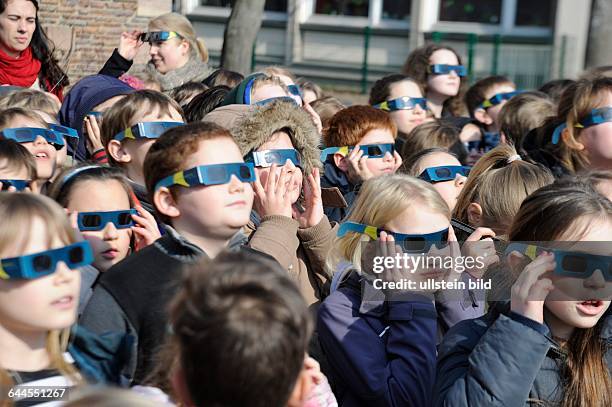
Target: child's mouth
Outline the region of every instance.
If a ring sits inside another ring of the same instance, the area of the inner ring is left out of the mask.
[[[582,313],[590,316],[594,316],[600,314],[603,308],[603,301],[599,300],[586,300],[577,304],[578,311]]]

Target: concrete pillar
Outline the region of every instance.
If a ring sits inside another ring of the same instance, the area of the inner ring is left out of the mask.
[[[551,78],[558,78],[561,76],[568,78],[575,78],[584,70],[584,66],[589,28],[592,0],[575,1],[573,0],[557,0],[557,7],[554,31],[554,37],[553,62],[550,73]]]
[[[284,65],[289,66],[295,62],[300,62],[302,59],[302,41],[300,28],[300,24],[303,14],[303,8],[305,7],[304,0],[288,0],[287,11],[286,39],[285,44],[285,56]]]

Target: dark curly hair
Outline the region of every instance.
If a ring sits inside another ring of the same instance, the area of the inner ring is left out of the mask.
[[[53,56],[55,47],[40,24],[38,16],[39,8],[38,0],[28,0],[36,7],[36,27],[32,37],[30,45],[32,49],[33,56],[41,62],[41,70],[39,74],[41,88],[46,91],[50,92],[58,87],[62,88],[68,85],[69,81],[67,76],[59,65],[57,59]],[[0,0],[0,14],[4,12],[8,4],[8,0]]]
[[[434,44],[430,44],[416,49],[409,54],[402,69],[402,73],[413,79],[427,92],[427,81],[429,73],[430,58],[433,53],[439,50],[449,50],[455,54],[460,65],[462,64],[462,58],[454,49],[448,46]],[[457,95],[448,99],[444,104],[445,108],[449,109],[452,114],[456,116],[460,116],[464,113],[465,109],[463,102],[463,98],[467,85],[467,77],[461,77],[461,85]]]

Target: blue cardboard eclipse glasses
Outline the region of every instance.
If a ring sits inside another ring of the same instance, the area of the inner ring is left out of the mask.
[[[181,122],[141,122],[115,135],[113,139],[119,141],[126,139],[140,139],[144,138],[149,139],[157,139],[168,129],[185,125]]]
[[[445,74],[449,74],[454,71],[459,77],[465,77],[467,74],[467,70],[465,66],[461,65],[434,64],[429,66],[429,73],[438,75]]]
[[[290,94],[296,96],[302,97],[302,95],[301,90],[299,86],[295,84],[291,84],[293,85],[287,85],[287,88]]]
[[[367,145],[362,145],[359,147],[362,152],[363,150],[363,155],[369,158],[383,158],[388,153],[393,155],[395,151],[395,144],[369,144]],[[321,161],[325,162],[328,156],[337,152],[345,156],[349,154],[349,152],[353,150],[354,146],[344,146],[342,147],[331,147],[324,149],[321,153]]]
[[[344,237],[348,232],[364,234],[368,236],[374,240],[378,240],[381,232],[385,232],[393,236],[397,244],[401,244],[402,248],[408,252],[416,252],[421,253],[428,252],[432,246],[436,246],[440,250],[448,245],[449,227],[440,231],[428,234],[416,235],[403,234],[389,231],[371,226],[353,222],[345,222],[340,225],[337,234],[338,237]]]
[[[65,144],[65,141],[62,134],[52,130],[43,128],[34,128],[25,127],[21,128],[11,128],[5,129],[0,132],[5,138],[14,140],[19,143],[34,142],[39,137],[44,138],[48,143],[53,145],[58,150],[62,148]]]
[[[102,212],[104,211],[93,212],[79,212],[77,216],[77,224],[80,231],[96,231],[103,230],[108,223],[113,223],[117,229],[125,229],[134,226],[134,222],[131,216],[138,214],[134,208],[129,210],[112,211]]]
[[[414,109],[416,106],[420,106],[424,110],[428,110],[427,103],[427,99],[423,98],[413,98],[406,96],[402,97],[380,103],[372,106],[384,111],[410,110]]]
[[[79,137],[77,130],[69,127],[63,126],[56,124],[50,123],[48,124],[50,129],[50,130],[54,131],[60,134],[65,137],[74,138],[78,139]]]
[[[600,270],[606,281],[612,281],[612,256],[596,255],[583,252],[577,252],[543,248],[539,246],[520,243],[512,243],[505,249],[505,256],[509,255],[511,252],[516,251],[524,255],[533,261],[537,257],[545,251],[552,252],[555,258],[556,267],[552,274],[561,276],[588,279],[596,270]]]
[[[254,167],[253,163],[229,163],[227,164],[222,164],[198,166],[190,169],[178,172],[159,181],[155,186],[155,190],[164,187],[178,186],[189,187],[201,185],[217,185],[229,183],[232,175],[236,176],[241,182],[254,182],[256,179]]]
[[[139,41],[153,43],[166,41],[172,38],[184,38],[176,32],[172,31],[156,31],[152,32],[141,33],[138,37]]]
[[[34,279],[46,276],[54,273],[59,261],[64,262],[68,268],[73,269],[93,263],[93,255],[92,250],[88,242],[82,241],[60,248],[17,257],[0,259],[0,279]]]
[[[612,106],[608,106],[600,108],[594,109],[580,122],[573,127],[578,128],[586,128],[607,122],[612,122]],[[567,123],[563,123],[558,126],[554,129],[552,140],[552,144],[558,144],[562,131],[567,127]]]
[[[276,149],[274,150],[254,151],[246,155],[245,161],[249,163],[253,163],[255,167],[262,167],[264,168],[269,167],[275,164],[282,166],[289,160],[298,168],[301,164],[300,154],[294,149]]]
[[[24,190],[31,185],[32,180],[20,180],[4,179],[0,179],[0,183],[2,184],[2,189],[1,187],[0,191],[6,191],[11,187],[15,187],[16,191],[20,192]]]
[[[523,93],[520,91],[512,91],[514,92],[499,93],[484,101],[479,107],[484,109],[492,107],[498,105],[504,101],[506,101],[517,95]]]
[[[431,183],[437,182],[450,181],[454,180],[458,174],[467,177],[472,167],[464,166],[438,166],[436,167],[430,167],[425,169],[419,176],[419,178]]]
[[[267,105],[276,101],[280,101],[289,102],[297,106],[299,106],[298,105],[295,99],[291,97],[287,96],[283,96],[279,97],[275,97],[262,100],[254,103],[254,105],[260,106]]]

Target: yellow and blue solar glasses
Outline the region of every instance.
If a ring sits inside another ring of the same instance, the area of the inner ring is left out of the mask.
[[[391,235],[395,240],[396,244],[400,245],[402,249],[408,252],[425,253],[429,251],[432,246],[442,249],[448,245],[449,228],[444,229],[433,233],[419,235],[405,234],[390,231],[372,226],[349,221],[341,223],[336,236],[343,237],[348,233],[358,233],[366,235],[377,241],[383,231]]]
[[[390,143],[388,144],[374,144],[362,145],[359,147],[362,152],[363,150],[363,155],[369,158],[383,158],[387,153],[394,154],[395,150],[395,145]],[[320,157],[321,161],[325,162],[328,156],[337,152],[338,152],[346,156],[353,150],[354,146],[345,146],[341,147],[330,147],[323,150]]]
[[[256,167],[261,167],[265,168],[270,167],[274,164],[282,167],[289,159],[298,168],[301,164],[300,154],[294,149],[275,149],[273,150],[254,151],[249,153],[245,156],[245,161],[248,163],[252,163]]]
[[[596,255],[584,252],[567,251],[555,249],[547,249],[532,244],[518,243],[512,243],[505,249],[505,255],[511,254],[509,253],[516,251],[524,255],[530,259],[534,260],[545,251],[552,252],[555,258],[556,267],[552,274],[565,277],[584,278],[589,278],[596,270],[600,270],[606,281],[612,281],[612,256]]]
[[[279,97],[275,97],[262,100],[254,103],[254,105],[261,106],[267,105],[276,101],[280,101],[289,102],[297,106],[299,106],[298,105],[295,99],[291,97],[287,96],[283,96]]]
[[[372,106],[381,110],[390,112],[394,111],[403,110],[413,110],[416,106],[420,106],[423,110],[427,110],[427,100],[424,98],[413,98],[405,96],[398,98],[380,103]]]
[[[28,280],[35,279],[52,274],[56,271],[57,263],[60,261],[64,262],[68,268],[73,269],[91,264],[94,258],[89,242],[82,241],[61,248],[49,250],[32,254],[9,258],[0,259],[0,279],[24,279]]]
[[[419,176],[419,178],[431,183],[447,181],[451,181],[455,179],[458,174],[467,177],[472,167],[466,166],[437,166],[426,168]]]
[[[24,127],[22,128],[10,128],[2,130],[0,133],[5,139],[11,139],[19,143],[34,142],[38,136],[45,139],[48,143],[53,145],[58,151],[65,145],[65,141],[63,135],[56,131],[44,128],[34,128]]]
[[[54,131],[60,134],[65,137],[76,139],[80,138],[79,137],[77,130],[69,127],[63,126],[58,124],[48,123],[50,130]]]
[[[434,64],[429,66],[429,73],[438,75],[445,74],[450,74],[451,72],[455,72],[457,76],[461,77],[465,77],[467,74],[467,70],[465,66],[461,65]]]
[[[612,122],[612,106],[608,106],[600,108],[594,109],[580,122],[573,127],[578,128],[586,128],[600,124],[608,122]],[[563,123],[558,126],[554,129],[552,140],[552,144],[558,144],[562,131],[567,127],[567,123]]]
[[[185,125],[181,122],[141,122],[115,135],[113,140],[121,141],[125,139],[157,139],[167,130],[176,127]]]
[[[172,38],[184,38],[176,32],[172,31],[155,31],[153,32],[148,32],[140,34],[139,40],[143,42],[153,43],[162,42],[166,41]]]
[[[523,93],[520,91],[514,91],[512,92],[498,93],[483,102],[479,107],[484,109],[492,107],[498,105],[504,101],[506,101],[517,95]]]
[[[236,176],[241,182],[254,182],[256,179],[255,171],[253,163],[229,163],[225,164],[205,165],[178,172],[159,181],[155,187],[155,191],[162,187],[180,186],[185,187],[190,187],[202,185],[208,186],[226,184],[230,182],[232,175]]]
[[[130,210],[110,211],[84,212],[79,212],[77,216],[77,224],[80,231],[96,231],[103,230],[108,223],[113,223],[117,229],[125,229],[134,226],[134,222],[132,216],[137,214],[136,209],[128,209]]]

